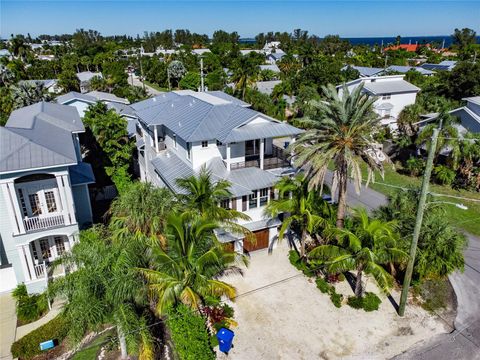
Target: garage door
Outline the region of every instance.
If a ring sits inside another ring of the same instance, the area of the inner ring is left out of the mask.
[[[263,229],[265,230],[261,230],[253,232],[255,236],[256,240],[256,242],[255,243],[247,239],[244,239],[243,243],[244,245],[244,249],[249,252],[252,251],[268,248],[269,242],[269,229]]]

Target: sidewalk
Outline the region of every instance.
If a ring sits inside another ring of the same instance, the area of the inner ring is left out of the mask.
[[[15,340],[16,332],[16,324],[17,320],[15,310],[15,301],[12,296],[8,293],[0,294],[0,360],[9,360],[13,359],[10,350],[11,346]]]

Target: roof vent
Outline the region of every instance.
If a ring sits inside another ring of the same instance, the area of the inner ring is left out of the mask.
[[[179,128],[180,127],[182,126],[180,120],[178,123]]]
[[[171,105],[172,109],[174,106],[174,104],[172,102]]]
[[[154,102],[156,102],[156,98],[155,97],[151,100]]]
[[[170,158],[170,153],[168,152],[166,152],[166,157],[169,158]]]

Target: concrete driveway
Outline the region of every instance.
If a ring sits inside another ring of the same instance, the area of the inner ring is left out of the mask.
[[[218,359],[250,360],[255,359],[269,360],[286,359],[386,359],[400,353],[419,341],[446,332],[444,324],[419,307],[411,307],[404,318],[398,317],[395,310],[385,297],[378,311],[367,313],[362,310],[355,310],[344,304],[340,309],[334,307],[328,296],[318,290],[314,281],[306,277],[292,266],[288,260],[288,248],[285,240],[270,255],[264,250],[252,252],[250,265],[244,272],[244,276],[235,275],[229,276],[223,279],[235,286],[239,295],[233,305],[238,326],[233,329],[235,333],[234,346],[229,355],[219,354]],[[337,283],[337,291],[344,294],[354,295],[347,282]],[[367,290],[378,292],[372,280],[367,280]]]
[[[11,346],[15,340],[16,332],[16,325],[17,321],[15,309],[15,301],[10,293],[2,293],[0,296],[0,360],[11,360],[12,358],[10,351]]]

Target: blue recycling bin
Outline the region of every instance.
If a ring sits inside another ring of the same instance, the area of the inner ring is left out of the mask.
[[[234,332],[230,330],[225,328],[221,328],[216,335],[219,343],[220,352],[221,351],[227,354],[230,350],[231,349],[234,336]]]

